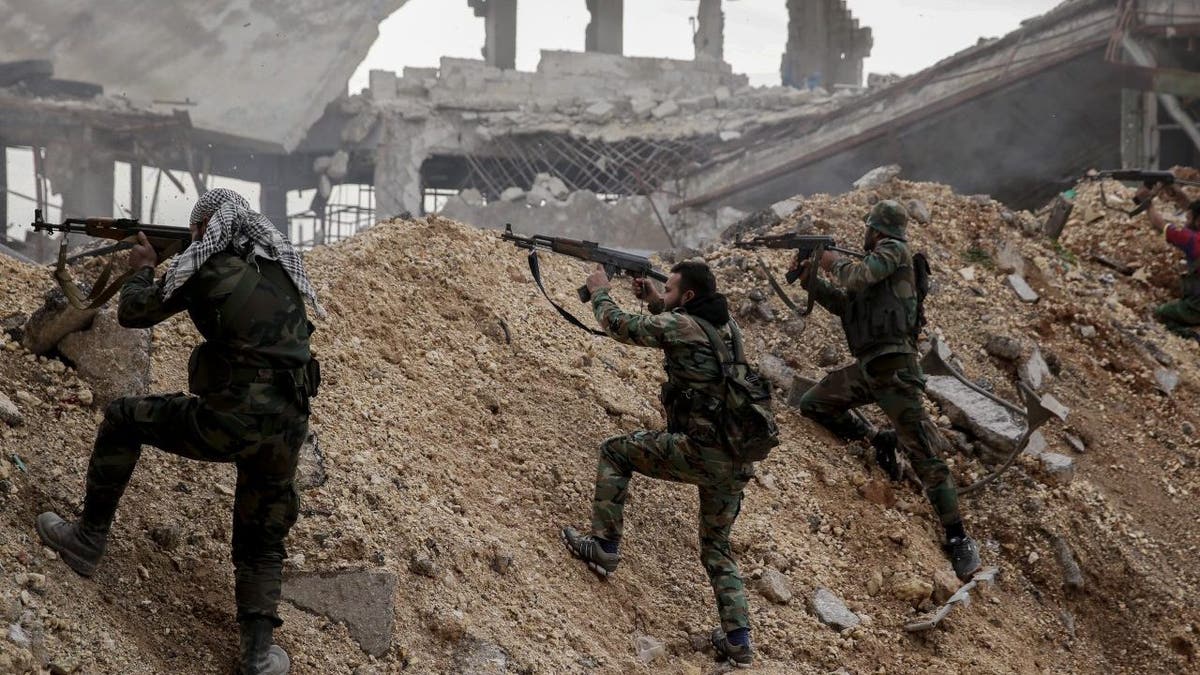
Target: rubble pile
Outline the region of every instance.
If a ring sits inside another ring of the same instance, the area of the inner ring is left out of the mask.
[[[798,319],[771,293],[752,252],[719,243],[703,249],[746,332],[749,353],[775,383],[783,442],[757,470],[732,537],[750,593],[759,672],[1177,672],[1192,667],[1198,628],[1195,514],[1197,439],[1195,346],[1147,320],[1148,307],[1170,295],[1158,278],[1115,275],[1088,255],[1103,242],[1126,240],[1127,264],[1166,265],[1172,254],[1154,249],[1159,235],[1115,212],[1085,223],[1069,220],[1057,245],[1040,236],[1038,216],[939,186],[892,179],[842,195],[790,200],[774,228],[833,234],[846,246],[862,240],[862,216],[876,199],[897,198],[929,215],[910,229],[915,247],[929,253],[936,285],[928,301],[929,328],[976,385],[1017,402],[1016,381],[1033,378],[1069,412],[1043,427],[1038,446],[996,483],[964,501],[969,526],[1000,578],[928,632],[909,634],[903,629],[958,591],[924,497],[910,485],[889,484],[861,447],[841,443],[785,405],[794,384],[849,362],[837,321],[822,310]],[[523,254],[491,233],[432,217],[382,223],[349,241],[310,252],[307,264],[328,313],[313,339],[325,376],[301,464],[302,516],[290,537],[279,640],[299,673],[469,672],[474,673],[628,672],[647,664],[657,672],[720,673],[703,646],[715,620],[710,589],[697,557],[695,488],[640,479],[632,483],[621,569],[606,583],[565,554],[556,528],[587,524],[597,444],[609,435],[661,424],[659,354],[586,335],[557,318],[530,280]],[[227,668],[236,649],[228,537],[235,471],[146,451],[121,506],[105,560],[92,580],[79,579],[39,545],[31,522],[46,507],[76,513],[99,409],[70,394],[89,384],[56,357],[36,357],[9,334],[0,334],[0,406],[21,416],[0,423],[0,672],[215,672]],[[152,329],[151,391],[182,391],[188,350],[200,339],[184,316]],[[0,258],[0,318],[37,311],[49,273]],[[987,474],[997,450],[930,402],[930,410],[959,448],[951,466],[962,485]],[[588,265],[544,255],[544,274],[552,296],[568,307]],[[782,277],[787,252],[764,251],[761,258]],[[1070,478],[1047,469],[1049,453],[1072,462]],[[1025,281],[1039,299],[1022,303],[1008,279]],[[1091,198],[1093,185],[1077,189],[1075,213]],[[1174,372],[1173,390],[1164,394],[1158,370]],[[663,265],[697,251],[665,252]],[[638,307],[626,287],[617,300]]]

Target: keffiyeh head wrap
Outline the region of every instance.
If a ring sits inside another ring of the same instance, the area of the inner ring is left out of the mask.
[[[258,255],[278,261],[320,318],[326,314],[318,302],[315,291],[306,273],[302,258],[283,234],[264,216],[250,209],[249,203],[238,193],[224,188],[215,188],[201,196],[190,215],[190,224],[208,223],[202,239],[192,243],[176,257],[166,272],[162,286],[164,298],[170,298],[213,254],[226,250],[232,244],[235,248],[252,250],[251,257]]]

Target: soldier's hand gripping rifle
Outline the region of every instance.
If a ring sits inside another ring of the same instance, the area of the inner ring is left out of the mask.
[[[746,249],[766,248],[796,250],[796,261],[810,261],[810,270],[804,288],[808,295],[807,306],[801,311],[786,294],[760,257],[758,262],[772,288],[785,304],[801,317],[806,316],[812,312],[815,302],[811,286],[824,251],[832,251],[859,258],[864,258],[865,254],[838,246],[834,237],[824,235],[779,234],[781,235],[763,235],[750,239],[735,242],[735,247]],[[796,269],[789,269],[785,276],[787,283],[792,284],[800,278],[801,272],[798,266]]]
[[[1131,210],[1115,209],[1130,216],[1139,215],[1150,207],[1154,199],[1161,191],[1175,185],[1200,186],[1200,182],[1177,178],[1171,171],[1159,170],[1129,169],[1115,170],[1093,171],[1084,176],[1085,180],[1096,180],[1109,179],[1125,182],[1139,182],[1151,191],[1148,197],[1142,198],[1134,197],[1135,208]],[[1101,194],[1102,202],[1106,208],[1114,208],[1109,205],[1101,182]]]
[[[501,238],[505,241],[511,241],[518,247],[529,251],[528,262],[531,274],[542,293],[563,318],[586,331],[599,335],[606,334],[588,327],[577,318],[550,298],[543,284],[537,252],[543,250],[566,255],[601,265],[610,279],[623,274],[635,278],[649,278],[662,282],[668,279],[667,275],[655,270],[647,258],[598,245],[597,243],[543,235],[525,237],[513,233],[511,224],[507,224]],[[591,294],[585,284],[576,290],[581,302],[591,301]]]
[[[117,292],[124,283],[136,270],[129,270],[110,283],[113,261],[109,261],[89,293],[85,294],[71,279],[67,266],[68,260],[66,254],[69,235],[73,233],[119,241],[118,245],[102,249],[106,252],[128,248],[135,244],[139,233],[143,233],[161,261],[174,255],[186,248],[192,239],[189,229],[140,222],[136,219],[116,218],[69,218],[61,223],[44,222],[42,211],[37,209],[32,227],[35,231],[48,233],[63,232],[57,262],[53,276],[70,303],[77,308],[88,310],[100,307]]]

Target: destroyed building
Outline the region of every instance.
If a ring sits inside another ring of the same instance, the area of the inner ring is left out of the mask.
[[[345,83],[376,37],[378,22],[405,4],[400,0],[335,10],[319,0],[290,3],[283,10],[232,0],[204,22],[180,8],[156,7],[142,20],[157,27],[162,46],[148,56],[129,21],[130,0],[106,0],[76,9],[4,0],[0,8],[17,19],[0,28],[0,60],[48,58],[62,77],[98,83],[147,112],[188,116],[191,128],[168,143],[139,142],[121,161],[179,170],[198,179],[217,174],[261,184],[261,210],[307,246],[347,236],[381,217],[438,210],[473,224],[583,237],[641,250],[702,242],[743,215],[798,193],[837,192],[875,165],[900,164],[909,179],[943,181],[962,191],[993,194],[1019,207],[1038,206],[1087,168],[1189,163],[1200,140],[1189,104],[1196,87],[1198,2],[1070,0],[999,39],[988,39],[917,74],[864,88],[862,66],[874,40],[841,0],[791,0],[779,87],[752,87],[723,60],[724,19],[720,0],[697,2],[694,60],[623,57],[623,0],[590,0],[585,52],[544,51],[535,72],[516,71],[516,0],[467,0],[487,29],[480,60],[443,58],[438,67],[371,72],[369,89],[347,97]],[[102,216],[113,209],[104,194],[104,171],[90,171],[94,185],[53,185],[74,208]],[[304,211],[288,214],[286,193],[297,189],[314,194]],[[102,164],[115,154],[91,152],[86,140],[75,139],[72,152]],[[5,135],[5,145],[37,145],[37,140]],[[96,31],[113,37],[102,44],[87,38]]]

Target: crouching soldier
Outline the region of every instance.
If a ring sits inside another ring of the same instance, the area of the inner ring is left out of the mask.
[[[1166,241],[1182,251],[1187,268],[1181,276],[1180,298],[1158,306],[1154,311],[1154,317],[1169,330],[1179,336],[1194,340],[1200,340],[1200,335],[1196,332],[1200,325],[1200,200],[1189,201],[1184,193],[1172,184],[1162,190],[1183,213],[1183,224],[1169,222],[1156,208],[1153,201],[1153,190],[1144,186],[1137,191],[1137,201],[1151,200],[1146,212],[1151,224],[1164,235]]]
[[[173,262],[162,281],[155,281],[156,253],[142,234],[129,255],[130,266],[137,271],[121,289],[118,318],[122,327],[148,328],[185,309],[206,342],[197,347],[189,364],[189,387],[193,393],[121,398],[109,405],[100,424],[88,468],[82,517],[73,524],[50,512],[40,514],[35,525],[40,536],[76,573],[90,577],[101,560],[117,507],[145,444],[194,460],[236,463],[237,473],[232,540],[237,616],[241,630],[240,673],[281,675],[289,670],[288,654],[273,644],[273,630],[282,623],[277,613],[286,536],[297,519],[299,501],[293,481],[300,448],[307,434],[310,396],[314,396],[320,375],[308,348],[312,325],[306,317],[305,299],[321,312],[301,259],[284,236],[264,217],[252,211],[241,196],[224,188],[203,194],[190,215],[193,242]]]
[[[871,437],[882,466],[896,477],[895,451],[897,445],[907,454],[945,531],[944,549],[959,579],[968,580],[980,566],[977,546],[964,529],[953,479],[941,455],[948,445],[923,408],[924,378],[917,359],[916,337],[920,327],[920,301],[914,257],[906,242],[907,213],[899,203],[887,199],[875,205],[866,218],[865,259],[854,261],[827,250],[819,261],[821,269],[830,273],[839,284],[831,285],[806,260],[793,263],[816,302],[840,318],[855,364],[829,374],[801,398],[801,412],[847,440],[866,438],[871,431],[863,421],[849,414],[849,410],[875,402],[889,418],[895,431],[882,431]]]
[[[585,535],[568,526],[562,530],[562,538],[570,553],[606,579],[619,565],[624,503],[633,473],[698,486],[700,557],[715,595],[720,624],[710,639],[719,657],[737,666],[749,666],[753,658],[746,591],[730,546],[730,531],[740,511],[744,488],[753,474],[751,456],[741,451],[747,444],[730,443],[731,423],[721,414],[727,383],[736,377],[732,364],[744,369],[740,330],[730,318],[726,298],[717,291],[715,278],[707,265],[698,261],[675,264],[661,296],[650,282],[634,281],[635,294],[647,301],[654,315],[631,314],[620,309],[609,295],[609,280],[601,268],[586,279],[595,316],[608,335],[624,343],[662,349],[668,378],[661,398],[669,420],[666,431],[644,430],[606,440],[600,447],[590,532]],[[763,435],[759,443],[762,453],[776,443],[774,421],[763,407],[748,412]]]

